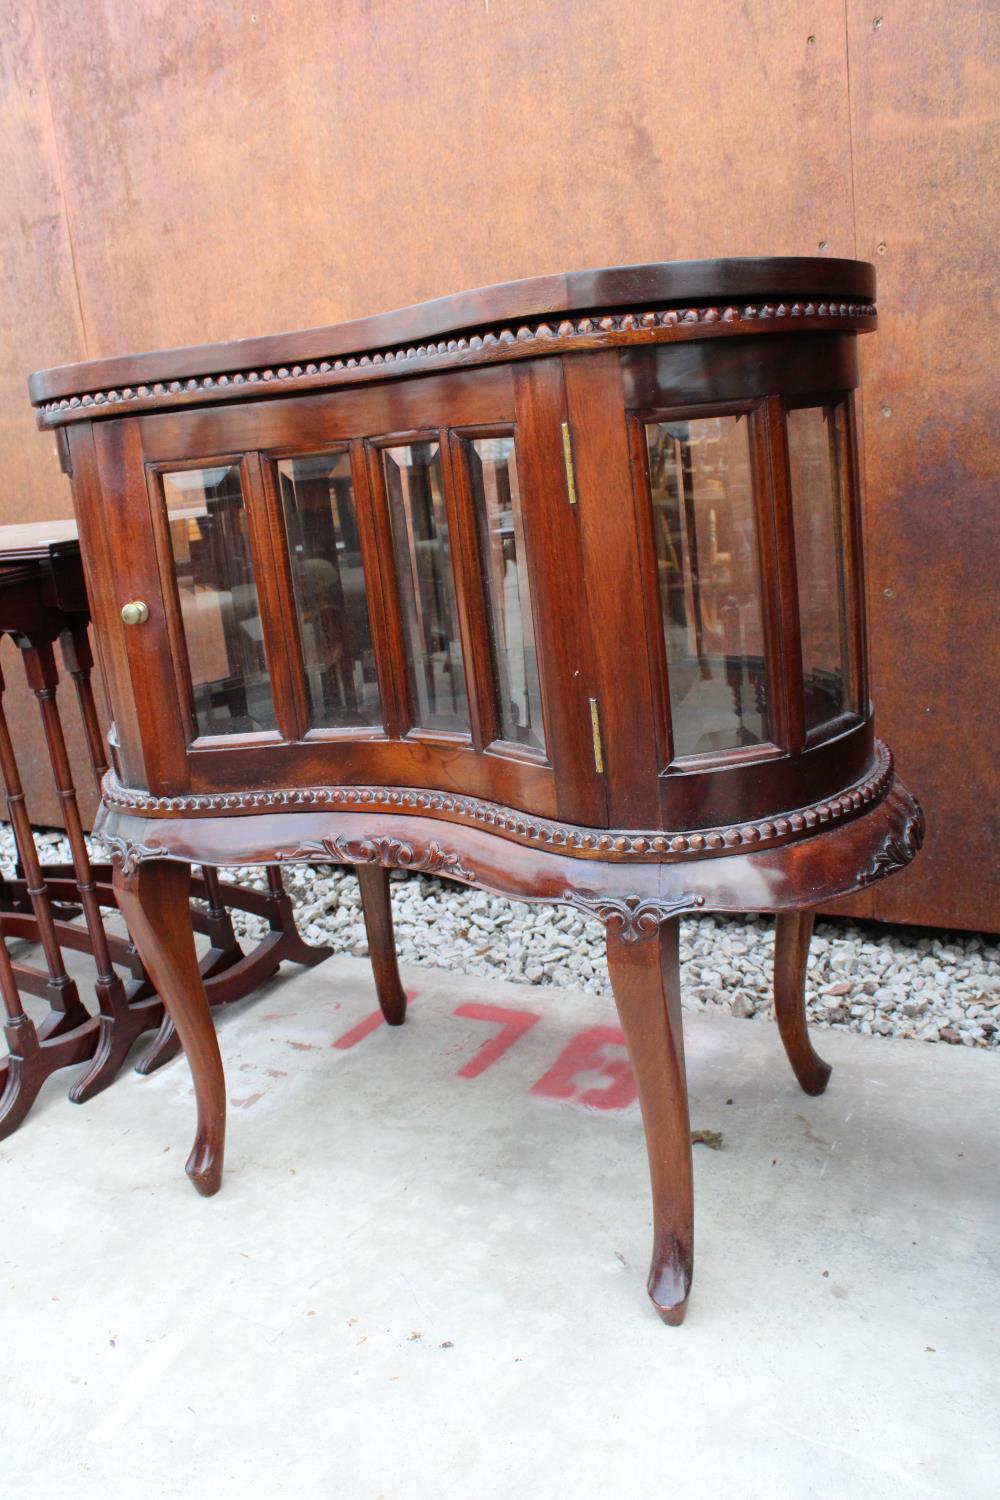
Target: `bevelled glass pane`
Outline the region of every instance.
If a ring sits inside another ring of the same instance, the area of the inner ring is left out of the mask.
[[[438,442],[422,442],[382,450],[390,508],[394,558],[405,643],[407,670],[415,722],[419,727],[469,733],[469,717],[448,528],[442,485]]]
[[[833,406],[791,409],[786,413],[802,652],[805,728],[812,731],[845,713],[853,704],[845,602],[843,509],[846,491],[842,461],[845,409],[843,402]]]
[[[166,473],[162,476],[176,580],[191,672],[195,718],[199,734],[210,735],[275,729],[276,717],[264,651],[262,625],[238,465],[227,465]]]
[[[495,675],[501,739],[544,749],[541,701],[529,584],[513,436],[502,436],[471,440],[467,445],[469,474],[476,515]]]
[[[377,726],[382,721],[349,452],[288,458],[277,463],[304,666],[315,727]]]
[[[746,416],[727,416],[645,423],[663,628],[667,656],[674,756],[681,757],[754,745],[770,740],[759,565],[748,425]]]

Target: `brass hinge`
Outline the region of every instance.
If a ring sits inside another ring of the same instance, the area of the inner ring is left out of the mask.
[[[595,765],[597,772],[604,774],[604,763],[602,739],[597,700],[591,697],[589,700]]]
[[[571,432],[568,422],[563,422],[561,426],[563,446],[563,450],[569,505],[576,505],[577,499]]]

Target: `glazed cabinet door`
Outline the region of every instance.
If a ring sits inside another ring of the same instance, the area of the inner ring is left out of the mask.
[[[567,482],[564,387],[557,361],[319,395],[151,416],[98,426],[95,440],[101,489],[128,518],[129,544],[112,547],[115,594],[146,599],[150,619],[127,637],[124,648],[139,741],[153,788],[210,792],[368,785],[425,789],[488,800],[533,814],[600,826],[606,818],[604,786],[592,728],[588,620],[582,589],[579,528]]]
[[[77,428],[68,434],[70,469],[95,640],[112,712],[110,750],[113,767],[124,785],[172,796],[189,790],[190,777],[170,629],[170,616],[164,597],[161,564],[147,506],[141,438],[137,423],[114,421]],[[122,614],[129,604],[145,607],[145,619],[129,626]]]
[[[795,796],[802,805],[819,800],[872,764],[873,739],[866,685],[857,470],[850,389],[825,390],[831,366],[804,358],[794,373],[769,367],[761,350],[745,366],[732,365],[714,387],[646,352],[623,361],[625,409],[632,467],[635,522],[650,679],[661,815],[667,827],[707,828],[781,807],[790,763],[796,766]],[[854,369],[834,369],[848,385]],[[778,376],[792,388],[775,392]]]

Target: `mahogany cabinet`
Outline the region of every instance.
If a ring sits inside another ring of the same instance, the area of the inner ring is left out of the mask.
[[[820,1093],[829,1074],[806,1040],[803,987],[813,908],[903,867],[920,846],[922,818],[875,733],[869,699],[855,422],[856,336],[875,327],[873,268],[828,258],[694,262],[619,268],[511,283],[339,327],[67,367],[31,377],[40,424],[57,430],[72,480],[97,641],[115,718],[100,827],[116,858],[116,888],[135,940],[184,1041],[195,1078],[200,1123],[189,1171],[203,1193],[221,1185],[225,1100],[219,1051],[198,978],[184,892],[188,864],[332,860],[361,869],[377,979],[390,1019],[403,1019],[392,969],[387,867],[427,870],[522,899],[568,903],[606,923],[611,978],[638,1085],[649,1146],[655,1220],[650,1295],[667,1322],[682,1318],[692,1265],[691,1173],[677,962],[677,918],[694,910],[777,912],[776,1007],[783,1040],[803,1088]]]

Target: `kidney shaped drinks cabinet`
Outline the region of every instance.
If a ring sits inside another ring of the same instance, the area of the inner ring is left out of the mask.
[[[115,718],[100,827],[114,854],[116,888],[132,934],[183,1039],[195,1081],[199,1121],[188,1171],[204,1194],[220,1187],[225,1117],[223,1065],[198,976],[187,902],[187,866],[282,861],[354,863],[360,876],[380,1002],[390,1022],[403,1020],[388,897],[388,868],[427,871],[524,900],[566,903],[606,924],[609,971],[643,1111],[655,1207],[650,1297],[668,1323],[682,1319],[692,1274],[692,1181],[678,973],[678,917],[689,912],[776,912],[775,1006],[782,1039],[802,1088],[821,1093],[829,1072],[806,1038],[804,978],[814,907],[901,868],[920,846],[921,816],[874,732],[868,689],[856,428],[856,334],[875,328],[873,268],[837,259],[763,259],[626,267],[511,283],[336,327],[66,367],[31,378],[41,426],[56,429],[72,483],[100,656]]]

